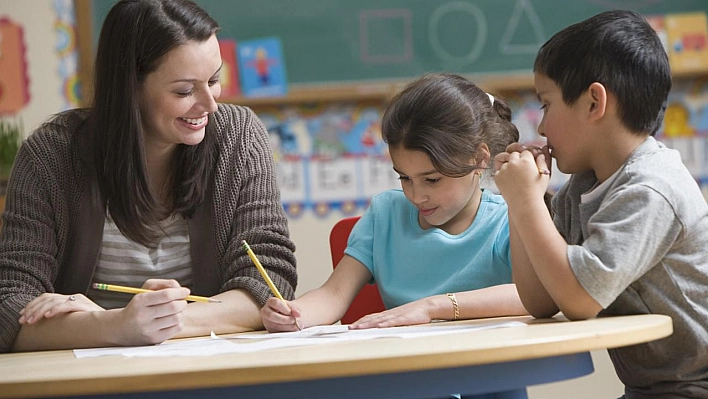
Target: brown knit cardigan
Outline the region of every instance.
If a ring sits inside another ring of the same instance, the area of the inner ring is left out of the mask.
[[[98,260],[106,211],[99,194],[95,175],[83,159],[89,159],[78,144],[78,131],[88,114],[86,110],[70,110],[59,114],[37,129],[23,144],[17,156],[9,182],[0,240],[0,353],[9,351],[19,331],[19,311],[30,301],[44,292],[70,294],[87,292]],[[297,282],[295,248],[289,237],[287,220],[280,202],[272,154],[266,128],[249,108],[219,104],[217,112],[209,120],[215,124],[219,149],[207,197],[188,221],[194,283],[193,294],[209,296],[236,288],[246,289],[263,304],[271,292],[241,246],[245,238],[285,298],[292,299]]]

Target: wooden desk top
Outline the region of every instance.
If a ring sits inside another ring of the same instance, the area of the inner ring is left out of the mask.
[[[69,350],[0,355],[0,398],[25,398],[58,395],[103,394],[248,385],[424,370],[542,358],[631,345],[663,338],[673,333],[670,317],[659,315],[639,315],[604,318],[573,322],[561,318],[534,320],[530,316],[454,322],[464,324],[487,323],[491,320],[526,322],[528,327],[491,329],[417,338],[388,338],[269,350],[260,352],[200,357],[145,358],[105,357],[77,359]]]

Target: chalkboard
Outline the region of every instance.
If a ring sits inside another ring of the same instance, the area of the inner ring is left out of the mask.
[[[647,15],[694,11],[708,11],[708,1],[699,0],[196,0],[222,26],[220,37],[242,40],[274,36],[281,38],[289,83],[343,82],[392,79],[413,77],[426,72],[443,70],[460,73],[507,73],[531,70],[536,51],[550,36],[564,27],[605,10],[628,9]],[[101,22],[115,0],[93,0],[94,40],[98,37]]]

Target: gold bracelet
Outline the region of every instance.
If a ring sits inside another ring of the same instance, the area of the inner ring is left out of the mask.
[[[460,319],[459,318],[459,308],[458,303],[456,297],[454,293],[447,293],[447,297],[451,300],[453,306],[454,314],[454,320]]]

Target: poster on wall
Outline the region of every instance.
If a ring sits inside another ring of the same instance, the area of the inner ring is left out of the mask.
[[[27,68],[26,51],[22,26],[14,22],[8,18],[0,18],[0,115],[12,115],[16,114],[24,108],[29,101],[30,97],[29,90],[29,80]]]
[[[665,19],[668,53],[672,71],[675,73],[683,73],[701,71],[708,69],[708,21],[705,12],[697,12],[693,13],[673,14],[667,14]]]
[[[311,211],[323,217],[335,209],[347,215],[366,208],[372,196],[388,189],[400,187],[398,176],[393,170],[386,146],[381,137],[380,122],[383,111],[383,104],[350,103],[329,105],[315,104],[301,106],[259,107],[254,109],[268,129],[275,160],[282,201],[286,212],[291,216],[298,216],[306,211]]]
[[[276,37],[238,41],[238,49],[239,72],[241,77],[241,89],[245,97],[258,97],[281,96],[287,94],[287,86],[286,69],[280,39]]]
[[[58,75],[62,82],[60,90],[63,101],[62,109],[69,109],[81,106],[82,102],[81,89],[78,73],[78,58],[76,28],[76,22],[73,2],[65,0],[54,0],[53,4],[56,15],[54,25],[56,36],[56,54],[58,58]]]

